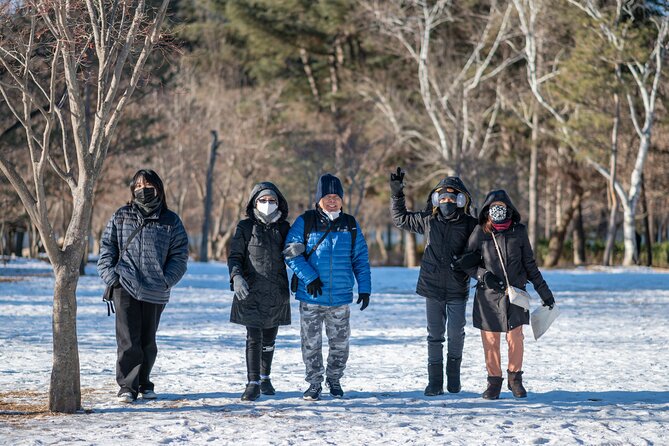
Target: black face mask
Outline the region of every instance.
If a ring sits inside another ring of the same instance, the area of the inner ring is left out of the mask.
[[[439,208],[441,213],[445,218],[449,218],[455,215],[455,213],[457,210],[457,203],[447,202],[439,204]]]
[[[151,188],[146,187],[138,189],[133,192],[135,199],[138,204],[146,204],[150,202],[156,198],[156,189],[152,187]]]

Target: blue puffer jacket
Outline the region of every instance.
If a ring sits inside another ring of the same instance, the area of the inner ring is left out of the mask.
[[[161,210],[145,218],[134,205],[126,205],[116,211],[108,223],[101,239],[100,256],[98,262],[98,274],[107,285],[112,285],[118,281],[128,293],[138,300],[156,304],[166,304],[169,300],[171,288],[182,278],[187,269],[188,251],[188,238],[184,227],[177,214],[169,210]],[[135,235],[120,261],[118,257],[127,240],[134,230],[142,224],[146,220],[145,226]]]
[[[296,273],[299,279],[299,284],[295,299],[305,302],[327,306],[338,306],[352,303],[354,280],[357,280],[359,293],[371,293],[371,276],[367,244],[360,228],[356,222],[357,232],[354,250],[351,249],[351,233],[348,229],[347,220],[343,214],[334,221],[332,230],[314,252],[310,256],[308,260],[302,255],[286,260],[287,265]],[[316,222],[309,235],[305,253],[310,252],[324,233],[330,223],[326,216],[319,212]],[[302,216],[296,219],[286,238],[286,245],[293,243],[304,243],[304,220]],[[307,293],[305,285],[320,277],[323,284],[323,294],[315,298]]]

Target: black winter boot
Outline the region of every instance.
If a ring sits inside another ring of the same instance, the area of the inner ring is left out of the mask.
[[[269,377],[265,377],[267,378],[261,378],[260,385],[260,389],[262,394],[265,395],[275,395],[276,392],[274,387],[273,386]]]
[[[456,393],[460,392],[461,388],[460,373],[460,367],[462,358],[455,358],[448,355],[446,365],[447,389],[449,393]]]
[[[513,372],[507,370],[508,378],[508,389],[512,391],[514,398],[523,398],[527,397],[527,392],[522,383],[522,377],[523,371]]]
[[[428,373],[429,381],[424,393],[425,396],[435,396],[443,394],[443,363],[437,363],[435,364],[428,364]]]
[[[260,384],[257,382],[249,382],[246,387],[246,388],[241,397],[241,401],[254,401],[258,399],[261,393],[260,390]]]
[[[482,398],[487,399],[493,400],[498,399],[500,394],[503,381],[503,377],[488,376],[487,380],[488,386],[484,393],[482,394]]]

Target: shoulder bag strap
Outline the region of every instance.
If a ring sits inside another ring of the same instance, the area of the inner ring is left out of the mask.
[[[491,232],[492,237],[496,248],[504,274],[506,282],[507,282],[507,287],[511,286],[510,285],[510,284],[502,256],[494,234],[494,233]]]

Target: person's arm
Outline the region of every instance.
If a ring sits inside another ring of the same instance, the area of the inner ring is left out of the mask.
[[[119,276],[115,269],[119,255],[119,250],[115,220],[115,213],[107,224],[100,241],[100,254],[97,264],[97,268],[100,278],[109,286],[113,286],[119,282]]]
[[[176,285],[186,272],[187,268],[188,254],[188,237],[182,222],[177,215],[177,221],[170,240],[170,244],[164,269],[164,274],[168,287],[171,288]]]
[[[371,270],[369,261],[368,248],[365,238],[359,225],[356,222],[357,230],[357,234],[353,253],[352,264],[354,273],[358,286],[358,292],[371,294]]]
[[[308,262],[304,255],[296,255],[298,256],[284,259],[286,263],[297,276],[304,284],[309,284],[319,277],[318,273]],[[291,227],[286,238],[285,248],[294,243],[300,243],[305,245],[305,250],[309,252],[308,240],[304,240],[304,220],[302,216],[299,216]]]
[[[535,290],[543,301],[550,305],[554,304],[554,298],[552,293],[541,273],[536,262],[526,229],[524,229],[521,241],[522,262],[529,280],[532,283]]]
[[[241,221],[237,224],[235,232],[230,242],[230,249],[227,262],[229,271],[230,282],[232,287],[233,280],[236,275],[244,276],[243,273],[243,267],[246,256],[247,248],[247,242],[244,237],[243,223]]]
[[[424,211],[422,212],[412,212],[407,210],[403,192],[400,196],[391,196],[391,214],[394,225],[398,228],[420,234],[424,233],[426,225],[425,223],[430,214]]]

